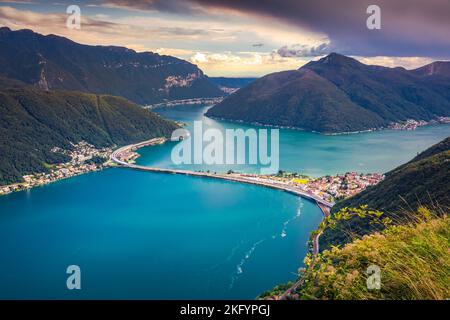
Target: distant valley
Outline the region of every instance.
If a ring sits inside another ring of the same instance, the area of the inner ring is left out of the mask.
[[[238,78],[216,77],[211,77],[210,80],[215,84],[223,91],[226,93],[233,93],[237,91],[239,89],[246,86],[254,81],[258,79],[259,78]]]

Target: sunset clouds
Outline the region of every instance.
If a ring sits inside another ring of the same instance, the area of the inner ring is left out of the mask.
[[[450,2],[446,0],[431,0],[427,1],[409,0],[387,1],[345,0],[337,1],[325,0],[305,1],[297,0],[267,1],[173,0],[104,0],[78,1],[82,12],[82,30],[70,30],[65,27],[66,14],[64,9],[73,2],[65,1],[57,3],[49,1],[0,1],[0,24],[15,29],[28,28],[40,33],[62,35],[80,43],[127,46],[138,51],[150,51],[176,56],[198,64],[208,75],[257,76],[276,71],[297,68],[306,62],[334,51],[356,57],[366,63],[415,67],[432,59],[448,59],[450,54],[450,38],[448,34],[450,27]],[[369,3],[380,5],[382,12],[382,29],[374,31],[366,28],[366,9]]]

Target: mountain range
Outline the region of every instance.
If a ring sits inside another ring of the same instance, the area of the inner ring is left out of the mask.
[[[267,75],[251,83],[226,98],[220,103],[208,110],[207,116],[229,120],[289,127],[324,133],[335,133],[359,131],[386,127],[391,123],[410,119],[421,120],[431,120],[439,116],[450,116],[450,62],[439,61],[414,70],[407,70],[401,67],[391,68],[364,64],[352,58],[333,53],[317,61],[312,61],[297,70],[279,72]]]
[[[68,161],[67,156],[50,151],[55,147],[72,150],[72,145],[84,140],[96,147],[119,146],[162,136],[169,136],[178,125],[138,106],[170,100],[223,96],[224,92],[196,66],[184,60],[149,52],[139,53],[123,47],[82,45],[65,38],[53,35],[44,36],[29,30],[14,31],[4,26],[0,31],[0,157],[0,185],[22,181],[22,175],[46,171],[49,165]]]
[[[128,48],[112,46],[92,46],[79,44],[68,39],[54,35],[45,36],[29,30],[22,30],[14,31],[4,26],[0,31],[0,76],[18,80],[44,90],[51,90],[60,89],[121,96],[141,105],[156,103],[168,100],[223,96],[223,92],[195,65],[177,58],[149,52],[138,53]]]

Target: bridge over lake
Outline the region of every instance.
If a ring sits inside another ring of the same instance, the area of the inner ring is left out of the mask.
[[[275,181],[269,181],[255,177],[237,174],[227,174],[185,170],[178,169],[160,168],[138,165],[121,160],[121,155],[134,151],[145,146],[148,146],[162,143],[166,140],[162,138],[156,138],[150,140],[122,147],[114,151],[111,155],[111,160],[121,166],[137,170],[160,173],[174,174],[178,174],[190,176],[210,178],[250,184],[281,190],[293,194],[316,202],[326,217],[327,215],[328,217],[330,209],[334,204],[333,202],[329,202],[316,195],[296,187]]]

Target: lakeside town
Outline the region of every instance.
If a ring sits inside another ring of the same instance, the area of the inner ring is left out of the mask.
[[[94,171],[100,170],[110,165],[109,158],[113,148],[107,148],[97,149],[92,145],[84,141],[82,141],[76,144],[72,144],[73,148],[72,150],[66,150],[56,147],[51,150],[52,152],[64,154],[70,158],[71,160],[67,162],[50,166],[48,172],[37,173],[23,176],[23,182],[21,182],[9,185],[0,186],[0,195],[4,195],[13,192],[30,189],[31,188],[51,183],[59,180]]]
[[[148,105],[144,106],[144,108],[152,110],[160,108],[173,107],[183,105],[204,105],[211,106],[219,103],[225,98],[223,97],[215,97],[211,98],[195,98],[187,99],[175,100],[167,101],[155,104]]]
[[[428,125],[439,124],[450,124],[450,117],[439,117],[435,119],[430,121],[418,120],[409,119],[405,121],[401,122],[391,123],[388,128],[388,129],[397,130],[415,130],[420,127]]]
[[[366,174],[354,172],[348,172],[344,174],[330,175],[317,178],[313,178],[302,174],[285,172],[281,170],[276,175],[267,175],[244,173],[234,172],[232,169],[225,173],[212,172],[206,171],[209,176],[220,178],[226,176],[241,181],[255,182],[259,184],[285,186],[295,190],[301,191],[330,203],[333,203],[338,200],[350,197],[362,191],[368,187],[377,184],[384,179],[385,175],[378,173],[368,173]],[[117,150],[113,153],[113,157],[120,163],[127,164],[134,164],[139,155],[136,150],[144,146],[150,146],[164,143],[167,140],[163,138],[155,138],[138,144],[124,147]],[[204,173],[201,170],[194,173]]]
[[[114,155],[120,161],[124,163],[133,164],[140,154],[135,151],[141,147],[162,144],[166,142],[167,138],[156,138],[133,145],[120,148],[115,151],[111,148],[98,149],[84,141],[73,145],[73,150],[64,150],[60,148],[53,148],[51,152],[60,153],[66,155],[71,158],[69,162],[51,166],[48,172],[23,176],[23,182],[0,187],[0,195],[28,189],[85,173],[100,170],[113,164],[109,159]],[[264,175],[234,172],[230,170],[226,173],[217,173],[213,175],[231,177],[240,180],[254,182],[261,184],[285,186],[331,203],[354,195],[362,191],[369,186],[375,185],[384,179],[384,175],[377,173],[360,174],[356,172],[352,172],[315,178],[310,177],[296,173],[290,173],[282,171],[275,175]]]
[[[344,174],[330,175],[317,178],[310,177],[296,173],[288,173],[281,171],[276,175],[265,175],[249,174],[235,173],[230,171],[228,174],[230,174],[255,180],[261,182],[283,184],[313,195],[331,203],[344,198],[350,197],[362,191],[368,187],[377,184],[384,179],[384,175],[379,173],[370,173],[366,174],[354,172],[348,172]]]

